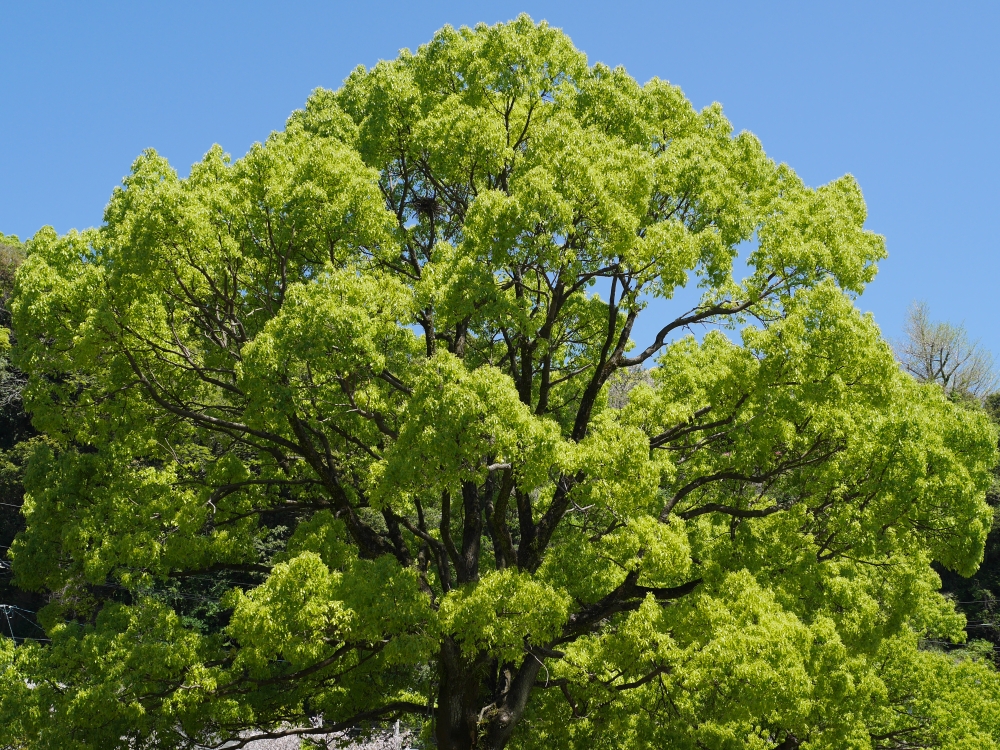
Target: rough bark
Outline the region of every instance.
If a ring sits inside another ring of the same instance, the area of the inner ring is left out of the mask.
[[[435,715],[435,736],[439,750],[501,750],[506,747],[522,715],[542,664],[541,658],[531,652],[527,653],[519,665],[512,663],[500,664],[483,656],[471,658],[462,655],[459,645],[452,638],[446,638],[441,648],[439,661],[440,675],[437,711]]]

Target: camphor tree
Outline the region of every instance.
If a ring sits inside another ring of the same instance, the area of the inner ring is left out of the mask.
[[[100,229],[60,237],[46,229],[31,239],[14,300],[18,364],[30,377],[24,397],[45,440],[32,454],[26,480],[25,529],[11,555],[20,586],[53,592],[40,617],[50,640],[0,651],[0,743],[19,748],[176,748],[378,725],[401,718],[439,748],[563,747],[780,748],[995,747],[1000,734],[1000,680],[985,661],[925,647],[961,635],[963,620],[940,594],[932,560],[967,575],[976,569],[991,516],[983,499],[996,453],[988,419],[901,373],[873,321],[853,306],[884,254],[883,240],[864,228],[865,202],[850,176],[814,190],[765,155],[754,136],[734,133],[717,105],[696,112],[678,89],[656,78],[641,87],[622,70],[589,64],[561,32],[523,16],[506,25],[442,30],[420,50],[351,74],[339,91],[318,90],[285,127],[236,162],[214,147],[184,180],[156,153],[144,152],[110,202]],[[702,302],[661,321],[648,341],[632,334],[649,298],[664,310],[678,287],[697,283]],[[206,579],[226,590],[209,621],[185,616],[186,602],[205,595]],[[607,402],[616,373],[639,365],[650,370],[613,409]],[[745,279],[732,262],[751,243]],[[699,322],[709,327],[702,340],[679,335]]]

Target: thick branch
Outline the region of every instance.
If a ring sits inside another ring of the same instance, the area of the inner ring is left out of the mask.
[[[323,485],[330,494],[339,516],[343,517],[349,532],[362,553],[370,559],[385,554],[392,554],[399,559],[395,549],[380,535],[359,518],[333,469],[312,445],[305,425],[293,413],[288,418],[293,431],[300,442],[295,448],[296,453],[302,456],[318,475]],[[406,564],[406,560],[400,560],[400,564]]]
[[[122,351],[128,360],[135,374],[153,400],[163,408],[174,414],[211,429],[231,430],[248,434],[279,445],[297,454],[301,454],[300,446],[276,434],[252,428],[244,424],[227,420],[220,419],[203,413],[192,411],[172,403],[158,393],[151,380],[143,373],[133,355],[123,346]]]
[[[405,701],[396,701],[378,708],[359,712],[348,719],[318,727],[302,727],[259,733],[236,739],[231,739],[216,745],[210,746],[213,750],[238,750],[258,741],[288,737],[330,734],[343,731],[357,726],[363,722],[391,719],[406,714],[430,715],[431,711],[428,706]]]
[[[464,579],[460,579],[461,583],[478,580],[480,550],[483,531],[483,511],[481,506],[479,489],[474,482],[462,482],[463,505],[464,517],[461,555],[463,568]]]
[[[745,394],[733,405],[733,412],[727,417],[704,424],[692,424],[698,419],[714,409],[710,404],[697,410],[686,420],[682,423],[677,425],[650,439],[650,448],[656,448],[691,433],[708,430],[727,425],[734,421],[738,411],[748,398],[750,394]]]
[[[752,484],[762,484],[770,481],[785,473],[819,463],[829,458],[841,450],[842,446],[836,446],[832,449],[815,456],[811,455],[822,442],[820,438],[811,447],[800,456],[795,459],[781,463],[769,471],[759,474],[748,474],[730,469],[703,476],[691,481],[679,490],[666,504],[659,517],[664,523],[678,502],[692,492],[708,484],[726,480],[739,481]],[[694,511],[687,511],[698,516]]]
[[[758,296],[733,305],[718,304],[709,306],[691,314],[681,316],[665,326],[659,331],[653,342],[645,349],[634,357],[621,358],[620,365],[626,367],[638,365],[643,363],[655,354],[664,346],[666,339],[674,330],[699,323],[718,316],[724,316],[735,315],[748,309],[759,302],[774,290],[773,285]]]
[[[699,578],[676,587],[655,588],[638,586],[639,570],[630,572],[619,586],[596,603],[582,607],[579,611],[571,615],[563,630],[563,634],[557,643],[572,642],[577,636],[591,631],[600,623],[615,614],[637,609],[646,595],[652,593],[658,601],[671,601],[687,595],[694,591],[703,580]]]

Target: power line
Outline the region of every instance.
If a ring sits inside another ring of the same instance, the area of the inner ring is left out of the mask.
[[[2,610],[7,623],[11,639],[15,641],[28,641],[51,642],[50,639],[42,637],[20,636],[15,635],[12,622],[10,616],[11,613],[27,622],[28,624],[44,633],[45,631],[36,621],[26,616],[38,614],[36,612],[8,604],[0,604],[0,610]]]
[[[3,604],[2,608],[7,622],[11,638],[15,639],[13,628],[8,612],[7,606]]]

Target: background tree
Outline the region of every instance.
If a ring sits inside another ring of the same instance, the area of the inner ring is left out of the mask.
[[[904,337],[895,344],[897,355],[905,370],[922,382],[932,382],[940,384],[949,395],[968,396],[981,400],[997,390],[998,380],[994,367],[992,355],[977,342],[970,340],[964,326],[941,322],[931,321],[926,303],[920,302],[911,306],[904,324]]]
[[[13,292],[15,273],[25,257],[23,245],[17,236],[6,236],[0,233],[0,408],[8,410],[12,407],[16,410],[20,402],[20,391],[22,379],[10,363],[9,356],[12,344],[11,317],[9,306],[11,296]],[[11,423],[4,431],[4,435],[10,439],[15,439],[23,429],[23,423]]]
[[[641,87],[622,70],[590,65],[561,32],[523,17],[509,24],[439,32],[426,47],[352,74],[338,92],[318,90],[285,128],[235,162],[216,147],[183,180],[154,152],[143,153],[108,205],[102,228],[82,233],[36,235],[15,286],[16,363],[31,376],[23,395],[45,440],[34,447],[25,481],[27,528],[13,545],[18,584],[52,594],[40,617],[52,641],[0,651],[0,741],[19,748],[191,747],[335,731],[405,718],[441,749],[521,747],[828,748],[996,746],[1000,681],[984,660],[917,649],[920,639],[961,639],[963,620],[941,595],[932,560],[966,575],[976,570],[991,515],[983,497],[996,456],[989,420],[902,374],[873,322],[852,305],[884,255],[883,239],[867,231],[861,190],[849,176],[815,190],[766,157],[754,136],[734,133],[716,104],[697,113],[677,88],[655,78]],[[667,299],[688,282],[702,285],[702,302],[661,320],[651,340],[631,340],[647,294]],[[613,409],[607,402],[619,372],[656,365]],[[739,245],[754,241],[745,278],[732,267]],[[191,600],[215,603],[211,619],[186,617]],[[701,342],[674,334],[699,322],[713,327]]]
[[[1000,427],[1000,393],[995,392],[998,384],[991,354],[976,342],[971,342],[963,326],[931,321],[926,303],[916,303],[910,309],[904,329],[904,338],[896,344],[895,349],[903,367],[919,381],[937,384],[954,400],[982,403],[995,426]],[[970,638],[982,642],[992,659],[997,660],[1000,647],[1000,525],[997,514],[1000,503],[1000,470],[995,468],[992,488],[987,492],[987,500],[994,512],[994,520],[986,542],[983,561],[973,577],[965,577],[938,566],[945,592],[955,600],[957,609],[966,616],[966,630]]]

